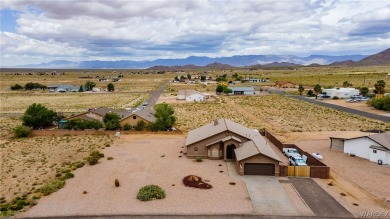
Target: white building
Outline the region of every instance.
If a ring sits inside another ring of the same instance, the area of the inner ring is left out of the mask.
[[[232,90],[232,93],[230,94],[237,95],[250,95],[255,94],[254,88],[252,87],[227,87]]]
[[[336,96],[340,98],[351,98],[351,96],[355,95],[359,95],[360,93],[360,91],[354,88],[334,88],[330,89],[323,89],[323,93],[325,93],[331,97],[332,99],[335,95]]]
[[[180,90],[177,96],[177,100],[185,100],[189,102],[198,102],[205,101],[205,95],[195,90]]]
[[[346,153],[370,160],[370,161],[382,164],[386,164],[390,165],[390,133],[382,133],[380,134],[375,134],[367,136],[363,136],[354,138],[345,138],[331,137],[331,148],[342,149]]]

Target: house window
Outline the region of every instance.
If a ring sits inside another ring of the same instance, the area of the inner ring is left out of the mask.
[[[378,150],[373,150],[373,154],[374,152],[376,155],[377,151]]]
[[[194,151],[198,151],[198,148],[196,147],[194,147]]]
[[[136,116],[133,116],[134,121],[136,118]]]

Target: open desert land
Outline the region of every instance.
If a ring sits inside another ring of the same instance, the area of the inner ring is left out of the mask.
[[[178,121],[177,127],[181,130],[188,131],[205,124],[217,118],[228,118],[234,121],[254,129],[266,129],[276,133],[301,132],[330,131],[354,131],[376,129],[384,130],[385,129],[390,129],[390,124],[384,122],[363,117],[343,112],[293,99],[281,95],[271,94],[273,95],[256,96],[218,96],[216,102],[192,103],[177,103],[173,104]]]
[[[330,136],[352,136],[367,135],[368,133],[353,131],[338,132],[332,131],[328,132],[314,132],[292,133],[282,134],[278,136],[284,143],[294,143],[304,150],[310,153],[314,152],[319,153],[324,157],[323,162],[331,168],[330,179],[313,179],[322,187],[348,210],[359,218],[362,211],[369,211],[388,212],[390,209],[390,192],[387,185],[390,181],[390,167],[387,165],[380,165],[365,159],[357,157],[351,157],[341,151],[330,148]]]
[[[79,216],[88,215],[154,215],[199,215],[220,214],[224,215],[235,214],[251,214],[253,208],[245,184],[242,180],[234,180],[229,176],[226,162],[219,160],[203,160],[203,162],[197,162],[193,159],[187,159],[182,153],[185,142],[184,135],[124,135],[109,148],[105,148],[104,152],[107,157],[113,157],[113,160],[102,159],[96,166],[87,166],[75,171],[75,178],[68,180],[66,186],[59,191],[49,196],[41,198],[38,204],[25,213],[20,214],[21,217],[36,217],[49,216],[53,217],[75,215]],[[146,202],[136,200],[137,193],[140,188],[150,184],[156,184],[165,190],[167,196],[163,199]],[[197,175],[214,187],[211,189],[198,189],[183,186],[182,179],[189,175]],[[115,188],[114,181],[115,177],[119,180],[120,186]],[[230,185],[229,182],[235,182],[235,185]]]
[[[390,117],[390,112],[386,112],[382,110],[378,110],[373,107],[368,105],[366,101],[350,103],[346,102],[346,100],[344,99],[335,100],[331,99],[324,99],[318,101],[324,101],[324,102],[349,108],[358,110],[370,113],[379,115],[386,116]]]

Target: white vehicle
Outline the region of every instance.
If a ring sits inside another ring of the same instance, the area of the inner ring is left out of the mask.
[[[321,156],[320,153],[312,153],[312,156],[320,160],[324,159],[323,158],[322,154]]]
[[[307,165],[303,159],[299,156],[295,156],[297,157],[289,157],[289,164],[295,166],[307,166]]]
[[[293,148],[283,148],[283,150],[282,150],[284,154],[288,157],[294,157],[298,156],[301,157],[301,156],[298,151],[297,149]]]
[[[346,102],[351,103],[356,103],[358,101],[354,99],[349,99],[347,100],[346,101]]]

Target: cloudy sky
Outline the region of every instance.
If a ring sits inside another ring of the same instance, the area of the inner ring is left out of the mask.
[[[78,61],[87,60],[151,60],[159,58],[184,58],[190,56],[207,56],[214,57],[256,54],[294,55],[303,56],[314,54],[335,55],[364,54],[373,54],[390,47],[390,0],[362,0],[358,1],[346,0],[277,0],[136,0],[27,0],[1,0],[1,37],[0,41],[1,51],[1,66],[11,66],[62,60]]]

